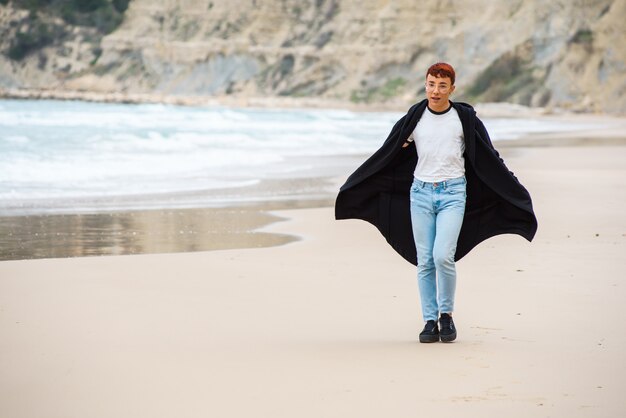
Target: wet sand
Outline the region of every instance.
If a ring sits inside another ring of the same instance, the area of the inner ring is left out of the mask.
[[[299,239],[293,235],[261,232],[260,228],[284,219],[269,212],[273,210],[330,206],[332,199],[311,199],[307,200],[284,200],[273,202],[242,204],[236,207],[193,209],[171,209],[75,214],[56,214],[0,217],[0,260],[13,260],[113,255],[190,252],[240,248],[252,248],[282,245]]]

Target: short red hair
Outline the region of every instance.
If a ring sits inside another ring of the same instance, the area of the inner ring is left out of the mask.
[[[432,65],[427,69],[426,77],[429,75],[440,78],[444,78],[448,77],[451,81],[451,85],[454,85],[455,81],[455,71],[453,67],[449,64],[441,62]]]

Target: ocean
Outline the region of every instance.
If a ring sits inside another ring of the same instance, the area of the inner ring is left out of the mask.
[[[147,104],[118,104],[44,100],[0,100],[0,216],[64,213],[93,213],[107,211],[161,208],[194,208],[227,206],[234,203],[291,198],[307,199],[328,197],[335,191],[306,182],[308,178],[344,178],[381,145],[394,123],[403,114],[396,112],[356,112],[332,109],[270,109],[211,107],[193,107]],[[518,138],[532,132],[555,132],[581,129],[577,124],[518,118],[483,120],[495,142]]]

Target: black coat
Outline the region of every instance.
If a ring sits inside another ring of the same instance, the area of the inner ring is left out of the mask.
[[[413,174],[418,159],[414,142],[406,148],[401,147],[413,131],[427,106],[427,99],[410,107],[406,115],[396,122],[384,144],[350,176],[341,188],[336,200],[335,211],[336,219],[361,219],[369,222],[378,228],[391,246],[408,261],[416,265],[418,261],[412,231],[410,211],[410,188],[413,181]],[[464,219],[457,244],[455,260],[459,260],[483,240],[499,234],[512,233],[517,234],[531,241],[537,231],[537,222],[529,193],[508,168],[495,149],[483,124],[472,107],[464,103],[451,103],[459,115],[463,128],[465,144],[465,173],[467,181],[467,198]]]

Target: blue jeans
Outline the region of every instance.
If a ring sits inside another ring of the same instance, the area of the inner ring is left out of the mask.
[[[417,271],[419,290],[424,321],[437,320],[440,313],[452,313],[454,308],[454,301],[456,285],[456,273],[454,257],[458,238],[464,217],[466,198],[466,181],[465,176],[437,183],[429,183],[414,179],[410,192],[410,198],[412,227],[417,253],[418,262]]]

